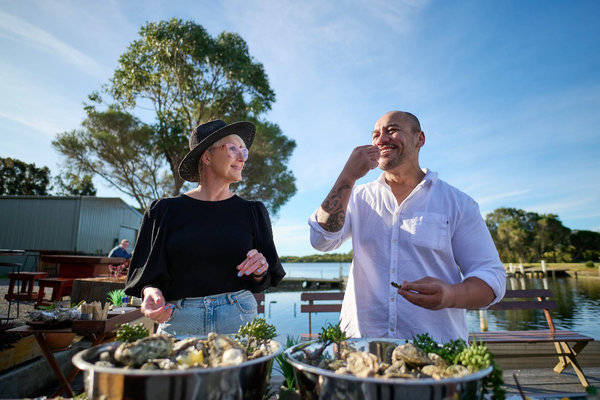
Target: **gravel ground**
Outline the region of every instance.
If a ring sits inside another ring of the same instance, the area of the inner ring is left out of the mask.
[[[5,294],[7,294],[9,285],[9,279],[0,279],[0,319],[6,318],[8,311],[8,307],[9,303],[5,298]],[[34,308],[34,302],[21,302],[19,305],[19,318],[12,321],[18,325],[24,324],[28,311],[32,311]],[[17,315],[17,304],[13,302],[11,306],[11,317],[15,318]],[[49,298],[50,294],[48,289],[46,297]],[[37,287],[38,286],[34,287],[34,291],[37,291]]]

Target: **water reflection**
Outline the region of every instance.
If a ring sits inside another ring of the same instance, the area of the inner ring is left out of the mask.
[[[548,289],[553,291],[557,309],[550,311],[556,329],[564,329],[573,330],[600,340],[600,326],[598,317],[600,313],[600,279],[578,278],[516,278],[512,277],[507,279],[507,289],[517,290],[536,289]],[[276,325],[280,334],[279,339],[285,340],[286,335],[298,336],[303,333],[308,333],[308,315],[300,312],[300,292],[288,292],[284,293],[266,293],[267,319]],[[487,314],[488,330],[525,330],[548,329],[543,310],[521,310],[493,311],[489,310]],[[290,276],[337,278],[341,274],[348,275],[348,264],[316,264],[287,264],[283,266]],[[337,322],[339,313],[313,313],[312,318],[313,333],[319,333],[320,327],[329,322]],[[480,331],[479,311],[468,311],[467,318],[469,331],[474,332]]]
[[[600,327],[598,323],[598,315],[600,315],[600,280],[588,279],[556,278],[522,278],[518,280],[510,277],[507,281],[507,289],[550,289],[553,293],[553,298],[558,307],[550,312],[556,329],[564,329],[573,330],[596,338],[600,338]],[[524,330],[549,329],[543,311],[544,310],[509,310],[505,311],[488,311],[488,322],[489,330]],[[479,320],[477,312],[469,311],[468,315],[469,331],[477,331],[479,327]]]

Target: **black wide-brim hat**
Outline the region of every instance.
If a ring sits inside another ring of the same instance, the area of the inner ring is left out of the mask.
[[[179,175],[184,180],[192,182],[200,182],[199,170],[199,163],[202,153],[213,144],[222,138],[233,134],[237,135],[244,141],[246,148],[250,149],[255,136],[255,127],[252,123],[244,121],[228,124],[221,120],[214,120],[197,126],[189,137],[189,151],[179,165]]]

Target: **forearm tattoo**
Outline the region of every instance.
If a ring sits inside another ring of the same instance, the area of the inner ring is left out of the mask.
[[[317,213],[317,220],[324,229],[330,232],[337,232],[343,227],[345,219],[346,208],[349,196],[348,193],[351,190],[352,186],[348,184],[343,184],[333,188],[322,204]]]

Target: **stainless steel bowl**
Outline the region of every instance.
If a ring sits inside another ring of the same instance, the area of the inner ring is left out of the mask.
[[[406,379],[360,378],[352,375],[336,374],[332,371],[310,365],[304,362],[304,354],[302,348],[312,351],[321,346],[316,341],[297,345],[286,350],[284,356],[294,368],[299,386],[302,399],[353,399],[378,400],[409,399],[413,400],[422,399],[438,400],[447,399],[480,399],[482,395],[482,379],[491,373],[492,366],[464,377],[436,380],[432,378],[422,379]],[[392,349],[406,341],[383,338],[379,339],[364,339],[350,339],[351,345],[355,348],[362,351],[368,351],[377,356],[379,360],[389,363]],[[332,358],[331,346],[324,352]]]
[[[262,399],[267,387],[274,358],[283,351],[280,344],[278,351],[270,355],[245,362],[239,365],[213,368],[193,368],[182,370],[146,370],[102,367],[92,364],[101,352],[111,350],[117,347],[121,342],[115,342],[107,344],[96,346],[77,353],[72,360],[74,365],[85,372],[85,388],[90,399],[206,399],[217,400]]]

